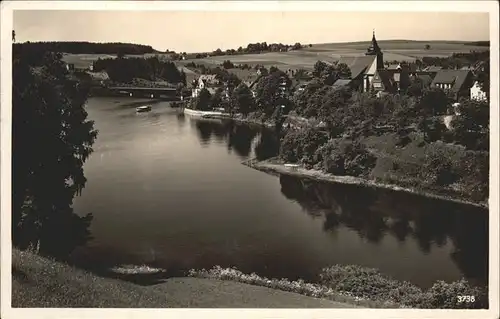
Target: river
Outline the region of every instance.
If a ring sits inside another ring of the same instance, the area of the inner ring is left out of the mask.
[[[262,158],[275,155],[277,150],[276,136],[262,129],[213,120],[204,120],[181,116],[165,102],[154,104],[152,112],[136,114],[133,100],[112,98],[91,98],[86,109],[99,132],[92,155],[85,164],[85,172],[88,182],[81,196],[75,198],[74,209],[78,214],[93,213],[94,217],[90,229],[94,239],[75,253],[74,259],[79,262],[110,267],[119,264],[147,264],[152,266],[183,271],[193,268],[210,268],[215,265],[237,268],[246,273],[254,272],[262,276],[315,281],[321,269],[334,264],[353,264],[375,268],[399,280],[406,280],[425,288],[438,280],[453,281],[464,277],[480,284],[488,281],[488,214],[479,209],[387,191],[374,190],[342,185],[330,185],[306,182],[294,178],[273,176],[242,165],[241,161],[257,155]]]

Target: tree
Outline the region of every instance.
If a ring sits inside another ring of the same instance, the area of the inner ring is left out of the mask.
[[[408,88],[407,90],[407,94],[410,96],[415,97],[421,97],[423,94],[423,90],[424,88],[422,80],[420,78],[416,77],[411,83]]]
[[[257,106],[268,116],[272,115],[275,111],[276,107],[280,106],[283,104],[287,103],[286,98],[283,93],[283,90],[288,90],[291,85],[291,81],[285,73],[281,71],[277,71],[271,73],[267,76],[261,78],[256,86],[256,98]]]
[[[447,129],[442,120],[441,117],[424,117],[420,119],[417,125],[418,129],[424,134],[424,141],[428,143],[434,142],[442,138],[444,133]]]
[[[425,45],[425,50],[430,50],[431,46],[428,44]]]
[[[351,72],[349,68],[346,64],[342,63],[328,64],[321,61],[317,61],[314,66],[313,75],[314,76],[321,79],[325,85],[331,85],[340,78],[351,78]]]
[[[489,150],[489,102],[470,100],[465,99],[465,100],[460,101],[460,115],[454,117],[451,123],[453,128],[454,140],[470,149]]]
[[[88,228],[92,219],[92,214],[81,217],[73,213],[72,204],[74,196],[80,194],[86,183],[83,167],[84,163],[93,151],[92,146],[98,134],[93,122],[88,120],[84,106],[89,92],[87,87],[76,80],[70,79],[61,59],[62,54],[46,53],[42,56],[32,57],[34,51],[15,46],[13,51],[12,138],[12,182],[12,234],[13,244],[21,249],[25,249],[31,246],[37,247],[39,253],[61,259],[67,257],[75,247],[83,244],[91,238]]]
[[[255,101],[251,91],[246,84],[242,83],[232,92],[231,101],[235,109],[239,110],[242,114],[246,115],[251,112],[255,110]]]
[[[193,109],[203,111],[207,111],[211,109],[211,95],[209,91],[205,88],[201,89],[197,96],[192,100],[193,104]]]
[[[423,95],[418,104],[421,111],[427,116],[441,115],[445,114],[448,108],[449,100],[448,95],[442,90],[438,88],[431,88],[424,91]]]
[[[224,69],[231,69],[235,67],[233,63],[229,60],[225,60],[222,65]]]

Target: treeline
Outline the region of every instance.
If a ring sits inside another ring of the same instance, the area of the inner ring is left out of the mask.
[[[426,67],[427,66],[439,66],[445,69],[453,69],[460,68],[473,65],[479,62],[483,62],[489,60],[490,54],[490,50],[486,51],[473,51],[466,53],[454,53],[448,57],[433,57],[427,56],[415,62],[418,66]]]
[[[476,42],[470,42],[465,44],[467,45],[476,46],[480,46],[489,47],[490,45],[490,41],[474,41]]]
[[[122,43],[118,42],[114,43],[101,43],[73,41],[53,41],[51,42],[28,42],[16,44],[14,45],[29,47],[30,50],[41,52],[57,52],[77,54],[120,54],[139,55],[149,53],[155,53],[156,51],[151,46],[127,43]]]
[[[307,46],[297,42],[297,43],[290,45],[279,43],[273,43],[269,44],[266,42],[259,43],[250,43],[245,47],[240,46],[238,49],[228,49],[224,51],[219,48],[213,52],[195,53],[191,54],[181,53],[173,53],[172,58],[176,60],[181,59],[184,57],[188,59],[199,59],[206,58],[212,56],[238,55],[247,54],[257,54],[271,52],[286,52],[290,50],[299,50]]]
[[[115,58],[99,59],[93,62],[93,69],[95,72],[106,71],[112,81],[126,83],[131,82],[134,78],[138,78],[153,81],[161,79],[173,84],[178,83],[182,83],[186,86],[186,74],[178,69],[174,62],[161,60],[156,57],[142,58],[120,58]]]

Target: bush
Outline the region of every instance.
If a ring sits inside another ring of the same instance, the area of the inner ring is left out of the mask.
[[[376,157],[371,154],[365,149],[364,145],[356,141],[344,140],[337,140],[333,139],[317,151],[315,158],[323,162],[323,171],[333,174],[338,175],[358,176],[368,174],[376,166]]]
[[[316,162],[316,156],[317,149],[327,142],[327,134],[324,132],[314,127],[307,127],[299,131],[293,130],[289,130],[282,140],[280,148],[280,157],[286,161],[295,163],[299,162],[308,166],[313,166]]]
[[[411,306],[416,303],[420,304],[424,304],[423,298],[421,289],[407,282],[402,283],[393,279],[382,275],[378,270],[371,268],[367,268],[355,265],[334,265],[334,266],[323,269],[320,275],[320,283],[336,291],[349,292],[356,296],[373,300],[386,301],[390,301],[406,305]]]
[[[430,308],[461,309],[479,309],[488,307],[488,303],[487,294],[481,288],[473,287],[465,280],[463,279],[452,283],[448,283],[441,281],[436,282],[428,291],[426,298],[428,298],[427,305]],[[460,300],[458,299],[463,296],[470,296],[474,298],[474,301],[470,300],[470,302]]]
[[[339,291],[372,300],[388,301],[400,304],[407,307],[418,308],[479,309],[488,307],[486,290],[472,286],[464,279],[450,283],[439,281],[426,291],[408,282],[402,282],[383,275],[376,269],[362,267],[354,265],[334,265],[334,266],[323,269],[320,275],[320,280],[321,284],[335,291]],[[458,296],[474,296],[475,302],[458,302]]]
[[[437,149],[437,152],[430,154],[424,165],[424,172],[423,176],[426,183],[430,185],[445,186],[452,184],[458,180],[458,176],[449,157],[447,157],[445,153],[444,155],[442,150]]]

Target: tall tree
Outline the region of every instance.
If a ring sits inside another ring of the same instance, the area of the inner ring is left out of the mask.
[[[283,104],[288,104],[288,100],[283,92],[289,90],[291,85],[291,81],[288,76],[284,72],[280,71],[276,71],[271,73],[267,76],[261,78],[256,86],[256,101],[259,108],[267,115],[272,115],[275,111],[277,107]]]
[[[72,203],[74,196],[80,194],[86,183],[83,165],[93,150],[92,146],[98,134],[93,122],[88,120],[85,105],[89,89],[76,80],[70,79],[59,54],[50,53],[40,56],[28,48],[24,50],[14,45],[13,55],[12,120],[12,164],[12,186],[13,190],[12,207],[12,224],[13,244],[22,249],[32,246],[38,247],[39,252],[57,258],[65,258],[76,246],[84,244],[91,237],[88,228],[92,218],[91,213],[81,218],[73,212]]]
[[[238,109],[242,114],[246,115],[255,109],[255,101],[251,91],[246,84],[242,83],[233,91],[231,98],[232,102],[236,109]]]

